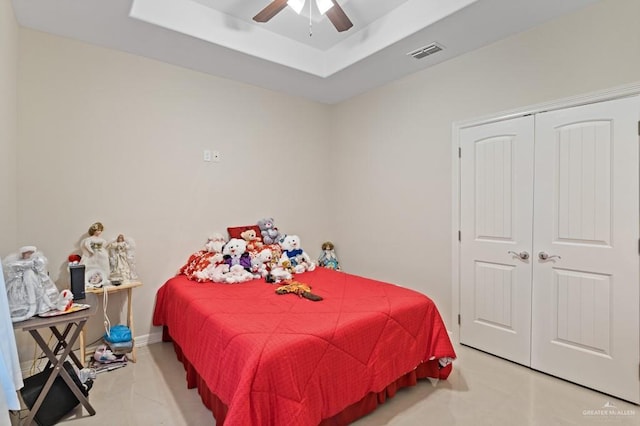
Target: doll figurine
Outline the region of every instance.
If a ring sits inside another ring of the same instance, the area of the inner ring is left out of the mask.
[[[137,278],[135,271],[135,259],[134,254],[135,242],[130,238],[125,238],[124,234],[119,234],[116,240],[110,242],[107,246],[109,256],[109,260],[111,269],[110,280],[114,281],[129,280]]]
[[[104,226],[99,221],[90,226],[88,231],[89,237],[82,240],[81,244],[82,256],[80,262],[81,265],[85,265],[87,272],[94,271],[103,278],[99,284],[109,284],[107,279],[110,271],[109,258],[106,247],[107,243],[101,236]]]
[[[6,283],[9,311],[12,322],[23,321],[33,316],[53,310],[64,310],[67,306],[67,299],[61,295],[47,272],[47,258],[33,246],[25,246],[20,249],[19,253],[15,253],[6,257],[3,262]]]
[[[336,256],[333,242],[327,241],[322,244],[322,252],[318,260],[318,264],[322,267],[339,271],[340,269],[339,263]]]

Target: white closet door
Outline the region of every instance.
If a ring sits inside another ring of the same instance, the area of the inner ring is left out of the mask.
[[[640,402],[639,353],[639,220],[639,170],[638,135],[639,101],[637,97],[605,102],[536,115],[535,198],[533,272],[532,367],[540,370],[636,403]],[[540,260],[539,253],[547,253],[549,260]]]
[[[533,117],[529,116],[461,130],[460,134],[461,158],[461,177],[460,309],[461,315],[460,339],[462,343],[525,365],[530,365],[531,297],[531,282],[532,258],[522,259],[514,253],[531,254],[532,240],[533,176]]]

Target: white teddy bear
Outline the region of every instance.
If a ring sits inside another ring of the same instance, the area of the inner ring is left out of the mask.
[[[251,271],[255,274],[257,274],[264,278],[269,272],[269,266],[273,258],[272,250],[268,249],[262,249],[251,261],[252,266]]]
[[[276,266],[270,273],[274,283],[278,283],[282,281],[290,280],[294,277],[293,276],[290,271],[285,268],[281,266]]]
[[[219,277],[222,272],[220,266],[227,266],[223,264],[224,259],[222,251],[226,241],[222,235],[218,233],[213,233],[207,240],[204,249],[207,253],[203,255],[208,257],[208,266],[205,268],[200,270],[196,270],[193,274],[199,282],[205,282],[210,280],[216,282],[220,282]],[[207,254],[212,252],[212,255]]]
[[[215,282],[224,282],[224,274],[229,271],[229,267],[223,262],[222,253],[216,253],[211,259],[211,263],[204,270],[195,272],[194,275],[202,282],[209,280]]]
[[[246,282],[255,278],[259,278],[259,276],[255,276],[250,272],[246,271],[241,265],[237,264],[230,267],[228,272],[224,273],[222,282],[230,284]]]
[[[283,252],[279,262],[281,266],[285,261],[289,261],[295,273],[301,273],[307,271],[313,271],[316,266],[307,253],[301,248],[300,239],[297,235],[283,235],[278,242],[282,248]]]
[[[224,262],[231,268],[236,265],[242,266],[245,270],[250,271],[251,267],[251,261],[250,254],[246,251],[247,243],[244,239],[232,238],[228,242],[224,247],[222,251]]]
[[[224,264],[228,269],[220,269],[217,271],[216,282],[233,283],[239,283],[261,277],[251,273],[251,261],[250,254],[246,251],[247,243],[244,239],[231,238],[222,250]]]
[[[227,264],[222,263],[215,266],[208,271],[208,275],[209,279],[213,282],[220,283],[225,282],[225,274],[229,272],[229,268]]]
[[[217,253],[221,253],[226,242],[225,238],[219,233],[213,233],[208,239],[205,245],[205,250],[209,252]]]

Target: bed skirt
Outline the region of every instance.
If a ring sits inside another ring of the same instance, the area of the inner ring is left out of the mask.
[[[330,426],[347,425],[360,418],[372,412],[389,398],[394,397],[397,391],[402,388],[416,385],[419,379],[430,378],[447,379],[452,369],[452,363],[442,368],[437,360],[430,360],[420,364],[412,371],[402,376],[390,384],[380,392],[371,392],[359,401],[349,406],[342,411],[331,417],[323,420],[319,425],[324,426]],[[218,426],[222,426],[227,413],[227,407],[214,393],[210,391],[205,382],[190,362],[184,355],[179,345],[173,342],[177,357],[182,363],[186,371],[187,385],[188,389],[197,388],[202,401],[206,407],[211,410]],[[163,341],[168,342],[173,341],[166,326],[163,326]]]

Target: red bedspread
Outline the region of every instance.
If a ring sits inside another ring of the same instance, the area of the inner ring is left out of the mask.
[[[228,407],[224,425],[316,425],[340,412],[369,393],[382,391],[386,386],[424,362],[456,357],[437,307],[429,298],[417,292],[397,286],[318,267],[315,271],[297,275],[296,280],[312,286],[312,292],[323,297],[324,301],[314,302],[291,294],[275,295],[275,286],[259,280],[238,284],[195,283],[182,276],[173,277],[158,290],[153,324],[167,326],[173,339],[213,393]],[[438,371],[438,378],[446,378],[451,368]]]

